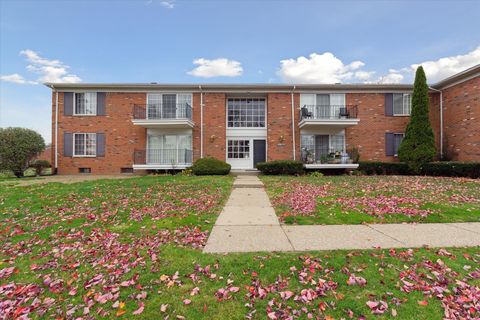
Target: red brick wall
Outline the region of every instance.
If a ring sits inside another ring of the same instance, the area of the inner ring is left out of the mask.
[[[445,155],[448,160],[463,161],[480,161],[480,77],[477,77],[443,90],[444,126],[444,137]]]
[[[346,93],[346,105],[358,105],[358,115],[360,122],[356,125],[346,129],[346,144],[348,149],[354,146],[359,148],[360,158],[361,161],[397,161],[396,157],[387,157],[385,154],[385,132],[403,133],[409,120],[409,117],[401,116],[385,116],[384,108],[385,98],[384,93]]]
[[[226,93],[204,93],[204,100],[204,157],[212,156],[223,161],[227,160],[226,159],[226,104]]]
[[[58,161],[58,174],[77,174],[80,167],[86,167],[91,168],[93,174],[119,174],[122,167],[132,167],[133,163],[133,155],[134,149],[145,149],[145,145],[146,129],[132,124],[133,112],[133,104],[146,104],[146,97],[145,93],[106,93],[106,116],[63,116],[63,93],[59,93],[59,102]],[[63,157],[63,136],[64,132],[81,132],[92,133],[101,132],[105,133],[105,156],[93,158],[67,157]],[[55,113],[55,97],[53,97],[53,110]],[[53,141],[54,139],[54,123],[53,125]]]
[[[293,146],[292,121],[291,98],[291,94],[287,93],[269,93],[267,97],[267,161],[289,159],[293,159]],[[294,125],[298,127],[298,122]],[[299,149],[298,143],[296,148]]]

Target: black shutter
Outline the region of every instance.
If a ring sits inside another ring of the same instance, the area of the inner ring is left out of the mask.
[[[386,156],[394,156],[395,154],[394,137],[394,133],[387,133],[389,132],[385,133],[385,146]]]
[[[73,115],[73,92],[64,92],[64,115],[69,116]]]
[[[393,94],[391,93],[385,93],[385,116],[393,116]]]
[[[105,134],[103,133],[96,133],[96,156],[99,157],[104,157],[105,155]]]
[[[64,152],[63,152],[65,157],[72,157],[73,155],[73,133],[65,132],[64,131],[63,146]]]
[[[106,93],[104,92],[97,92],[97,115],[102,116],[103,116],[106,114],[105,109],[105,103]]]

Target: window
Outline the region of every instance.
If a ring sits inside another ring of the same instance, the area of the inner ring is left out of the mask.
[[[248,140],[228,140],[228,158],[231,159],[249,159],[250,155],[250,147],[249,145],[250,141]]]
[[[233,99],[228,99],[228,127],[233,128],[240,128],[244,127],[253,128],[265,128],[265,99],[261,98],[235,98]]]
[[[74,98],[75,103],[74,110],[74,114],[77,115],[96,115],[97,111],[97,93],[95,92],[85,92],[83,93],[75,93]]]
[[[330,148],[331,152],[343,152],[344,150],[344,141],[345,136],[343,135],[330,135]]]
[[[401,143],[404,137],[404,134],[402,133],[394,133],[394,137],[393,142],[394,140],[394,147],[393,145],[394,151],[394,156],[398,156],[398,150]]]
[[[83,157],[96,157],[96,133],[76,133],[73,135],[74,141],[74,156]]]
[[[147,115],[148,119],[170,119],[191,118],[191,114],[192,96],[190,93],[166,94],[152,93],[147,95],[147,99],[148,109]]]
[[[393,114],[396,115],[410,115],[411,111],[411,94],[395,93],[393,95]]]
[[[79,168],[79,173],[91,173],[91,168]]]
[[[192,162],[192,139],[191,135],[148,135],[147,140],[148,147],[147,152],[147,163],[166,164],[183,164]]]

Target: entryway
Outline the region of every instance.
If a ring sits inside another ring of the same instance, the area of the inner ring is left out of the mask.
[[[266,161],[266,139],[260,136],[248,137],[236,136],[238,137],[227,137],[227,148],[226,157],[227,161],[232,167],[232,169],[239,169],[243,170],[254,169],[257,163]]]
[[[261,140],[254,139],[254,147],[253,154],[254,152],[253,161],[253,166],[256,168],[257,163],[266,161],[266,140],[263,139]]]

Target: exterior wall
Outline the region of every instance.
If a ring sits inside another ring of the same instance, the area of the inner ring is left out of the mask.
[[[291,94],[287,93],[269,93],[267,96],[267,161],[289,159],[293,159],[293,146],[292,119],[291,98]],[[298,127],[297,122],[294,127]],[[299,145],[297,144],[296,148],[298,149]]]
[[[384,93],[346,93],[346,105],[358,105],[358,116],[360,120],[357,125],[345,129],[347,151],[350,147],[358,147],[361,161],[398,161],[397,157],[386,156],[385,143],[385,132],[404,133],[409,120],[409,116],[385,116],[385,97]]]
[[[205,93],[204,96],[204,157],[212,156],[223,161],[226,161],[226,93]]]
[[[85,167],[91,168],[93,174],[119,174],[122,167],[131,168],[133,164],[133,154],[135,149],[145,150],[145,145],[146,129],[132,124],[133,112],[133,104],[146,104],[146,97],[145,93],[106,93],[105,109],[106,111],[106,116],[63,116],[63,93],[59,93],[58,154],[58,174],[78,174],[78,168]],[[63,136],[64,132],[81,133],[81,132],[92,133],[102,132],[105,133],[105,156],[92,158],[72,157],[63,157]],[[55,97],[53,100],[53,111],[55,111]]]
[[[480,161],[480,76],[445,89],[443,91],[444,127],[444,142],[445,158],[448,160],[463,161]]]

